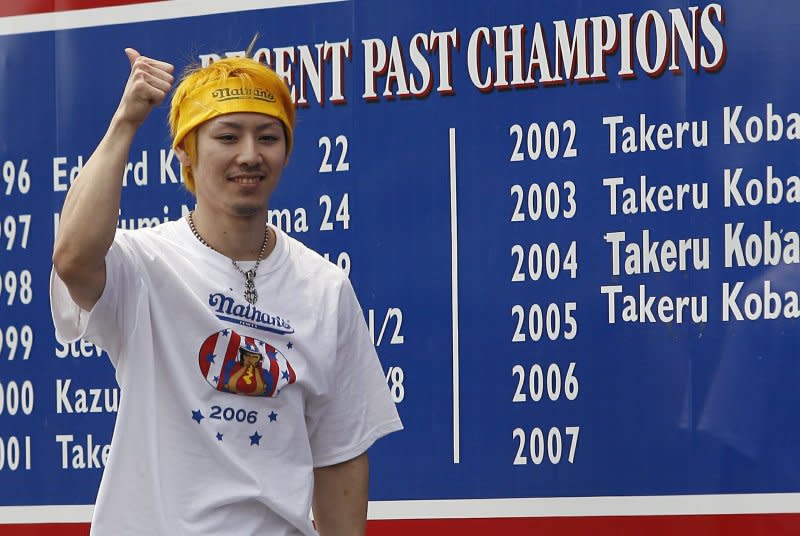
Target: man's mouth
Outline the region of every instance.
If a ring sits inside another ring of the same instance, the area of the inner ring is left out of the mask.
[[[235,182],[238,184],[242,184],[246,185],[251,184],[255,184],[263,179],[263,175],[249,175],[245,176],[240,176],[230,177],[228,180]]]

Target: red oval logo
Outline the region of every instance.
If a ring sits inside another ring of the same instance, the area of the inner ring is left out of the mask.
[[[291,365],[284,355],[269,343],[247,336],[241,336],[233,330],[227,329],[210,335],[201,346],[198,357],[198,362],[201,374],[211,386],[219,391],[248,396],[277,397],[282,389],[296,381],[296,375]]]

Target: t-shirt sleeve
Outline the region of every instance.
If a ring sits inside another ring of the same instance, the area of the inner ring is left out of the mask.
[[[108,352],[115,366],[121,349],[125,343],[125,334],[131,331],[125,328],[135,319],[136,297],[141,289],[140,278],[135,254],[132,246],[118,230],[115,239],[106,256],[106,282],[101,296],[91,311],[85,311],[73,300],[67,288],[53,267],[50,278],[50,293],[51,311],[56,333],[56,339],[64,344],[80,339],[84,339],[98,345]]]
[[[328,392],[323,396],[316,398],[309,403],[308,412],[309,434],[314,466],[321,467],[343,462],[362,454],[379,438],[403,427],[387,386],[383,370],[372,342],[361,309],[349,280],[345,279],[340,292],[338,307],[338,338],[335,367],[331,370],[335,377],[330,379]]]

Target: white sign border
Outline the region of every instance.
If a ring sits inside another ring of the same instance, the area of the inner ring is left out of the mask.
[[[800,513],[800,493],[769,493],[761,494],[684,495],[583,497],[429,500],[401,501],[369,501],[369,519],[379,520],[430,519],[585,517],[665,516],[688,515],[770,514]],[[8,524],[72,523],[87,523],[91,521],[94,505],[57,505],[53,506],[10,506],[0,507],[0,526]]]
[[[141,22],[174,19],[206,15],[307,5],[345,2],[350,0],[227,0],[223,2],[216,0],[165,0],[161,1],[126,5],[4,17],[0,17],[0,36],[73,29]]]

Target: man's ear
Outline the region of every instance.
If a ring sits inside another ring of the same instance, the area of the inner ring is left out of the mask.
[[[175,147],[174,151],[180,162],[182,166],[187,168],[191,168],[191,160],[189,156],[183,147],[183,141],[177,146]]]

